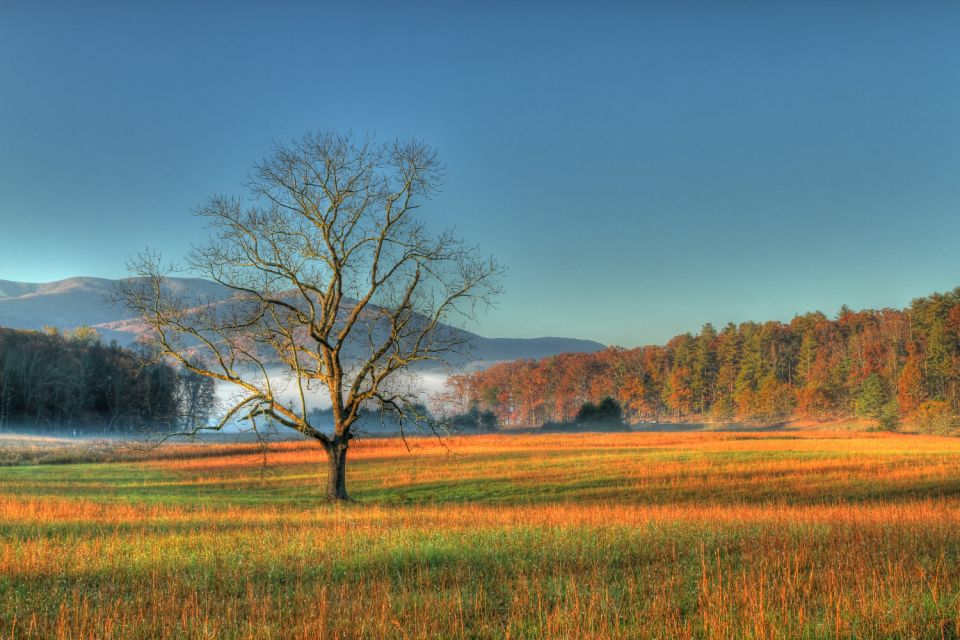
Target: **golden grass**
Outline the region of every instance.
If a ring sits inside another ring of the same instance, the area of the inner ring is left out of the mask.
[[[412,453],[398,440],[363,440],[351,451],[350,487],[358,503],[339,507],[323,504],[321,453],[314,447],[291,443],[275,445],[264,468],[252,447],[221,448],[214,457],[188,446],[156,452],[153,458],[106,464],[0,468],[0,638],[869,638],[956,638],[960,605],[960,440],[942,437],[805,432],[492,436],[414,441]]]

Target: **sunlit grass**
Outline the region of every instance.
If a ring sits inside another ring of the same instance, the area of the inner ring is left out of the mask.
[[[758,434],[632,434],[481,437],[415,441],[412,453],[396,440],[362,440],[352,452],[349,482],[356,504],[325,505],[321,452],[303,444],[277,445],[264,464],[253,447],[222,448],[215,457],[188,446],[156,453],[163,458],[112,463],[5,467],[0,473],[0,638],[383,638],[502,638],[956,637],[960,596],[960,440],[918,436],[798,432]]]

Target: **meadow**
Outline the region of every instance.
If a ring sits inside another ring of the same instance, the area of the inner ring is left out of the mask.
[[[348,480],[354,504],[324,504],[322,452],[307,443],[278,443],[264,459],[252,445],[204,447],[183,445],[80,464],[30,464],[0,468],[0,638],[957,638],[960,605],[960,439],[913,435],[819,431],[664,433],[476,436],[405,443],[391,439],[359,440],[352,449]]]

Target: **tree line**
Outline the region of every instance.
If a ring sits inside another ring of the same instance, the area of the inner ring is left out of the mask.
[[[23,428],[44,432],[87,431],[109,434],[125,434],[187,427],[207,420],[214,401],[214,386],[212,381],[163,362],[146,364],[148,354],[102,342],[94,330],[86,328],[64,333],[50,328],[41,332],[0,328],[0,429]]]
[[[472,374],[451,377],[446,400],[458,406],[493,411],[503,425],[531,426],[571,420],[583,404],[611,397],[621,404],[627,421],[689,421],[769,424],[792,420],[824,421],[860,417],[892,430],[907,421],[929,431],[946,431],[956,426],[960,405],[960,290],[915,299],[908,308],[854,311],[844,306],[833,320],[818,312],[798,316],[788,323],[775,321],[731,323],[719,330],[707,323],[698,334],[684,333],[661,345],[628,349],[613,347],[594,353],[568,353],[536,361],[524,360],[502,363]]]

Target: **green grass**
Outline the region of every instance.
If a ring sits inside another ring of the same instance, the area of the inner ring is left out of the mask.
[[[323,468],[317,452],[283,448],[263,467],[256,456],[170,458],[109,463],[0,467],[0,638],[542,638],[712,638],[955,637],[960,589],[960,441],[943,438],[853,435],[849,438],[652,434],[600,436],[488,437],[453,441],[450,452],[429,444],[410,454],[398,443],[361,444],[351,461],[349,481],[355,504],[323,504]]]

